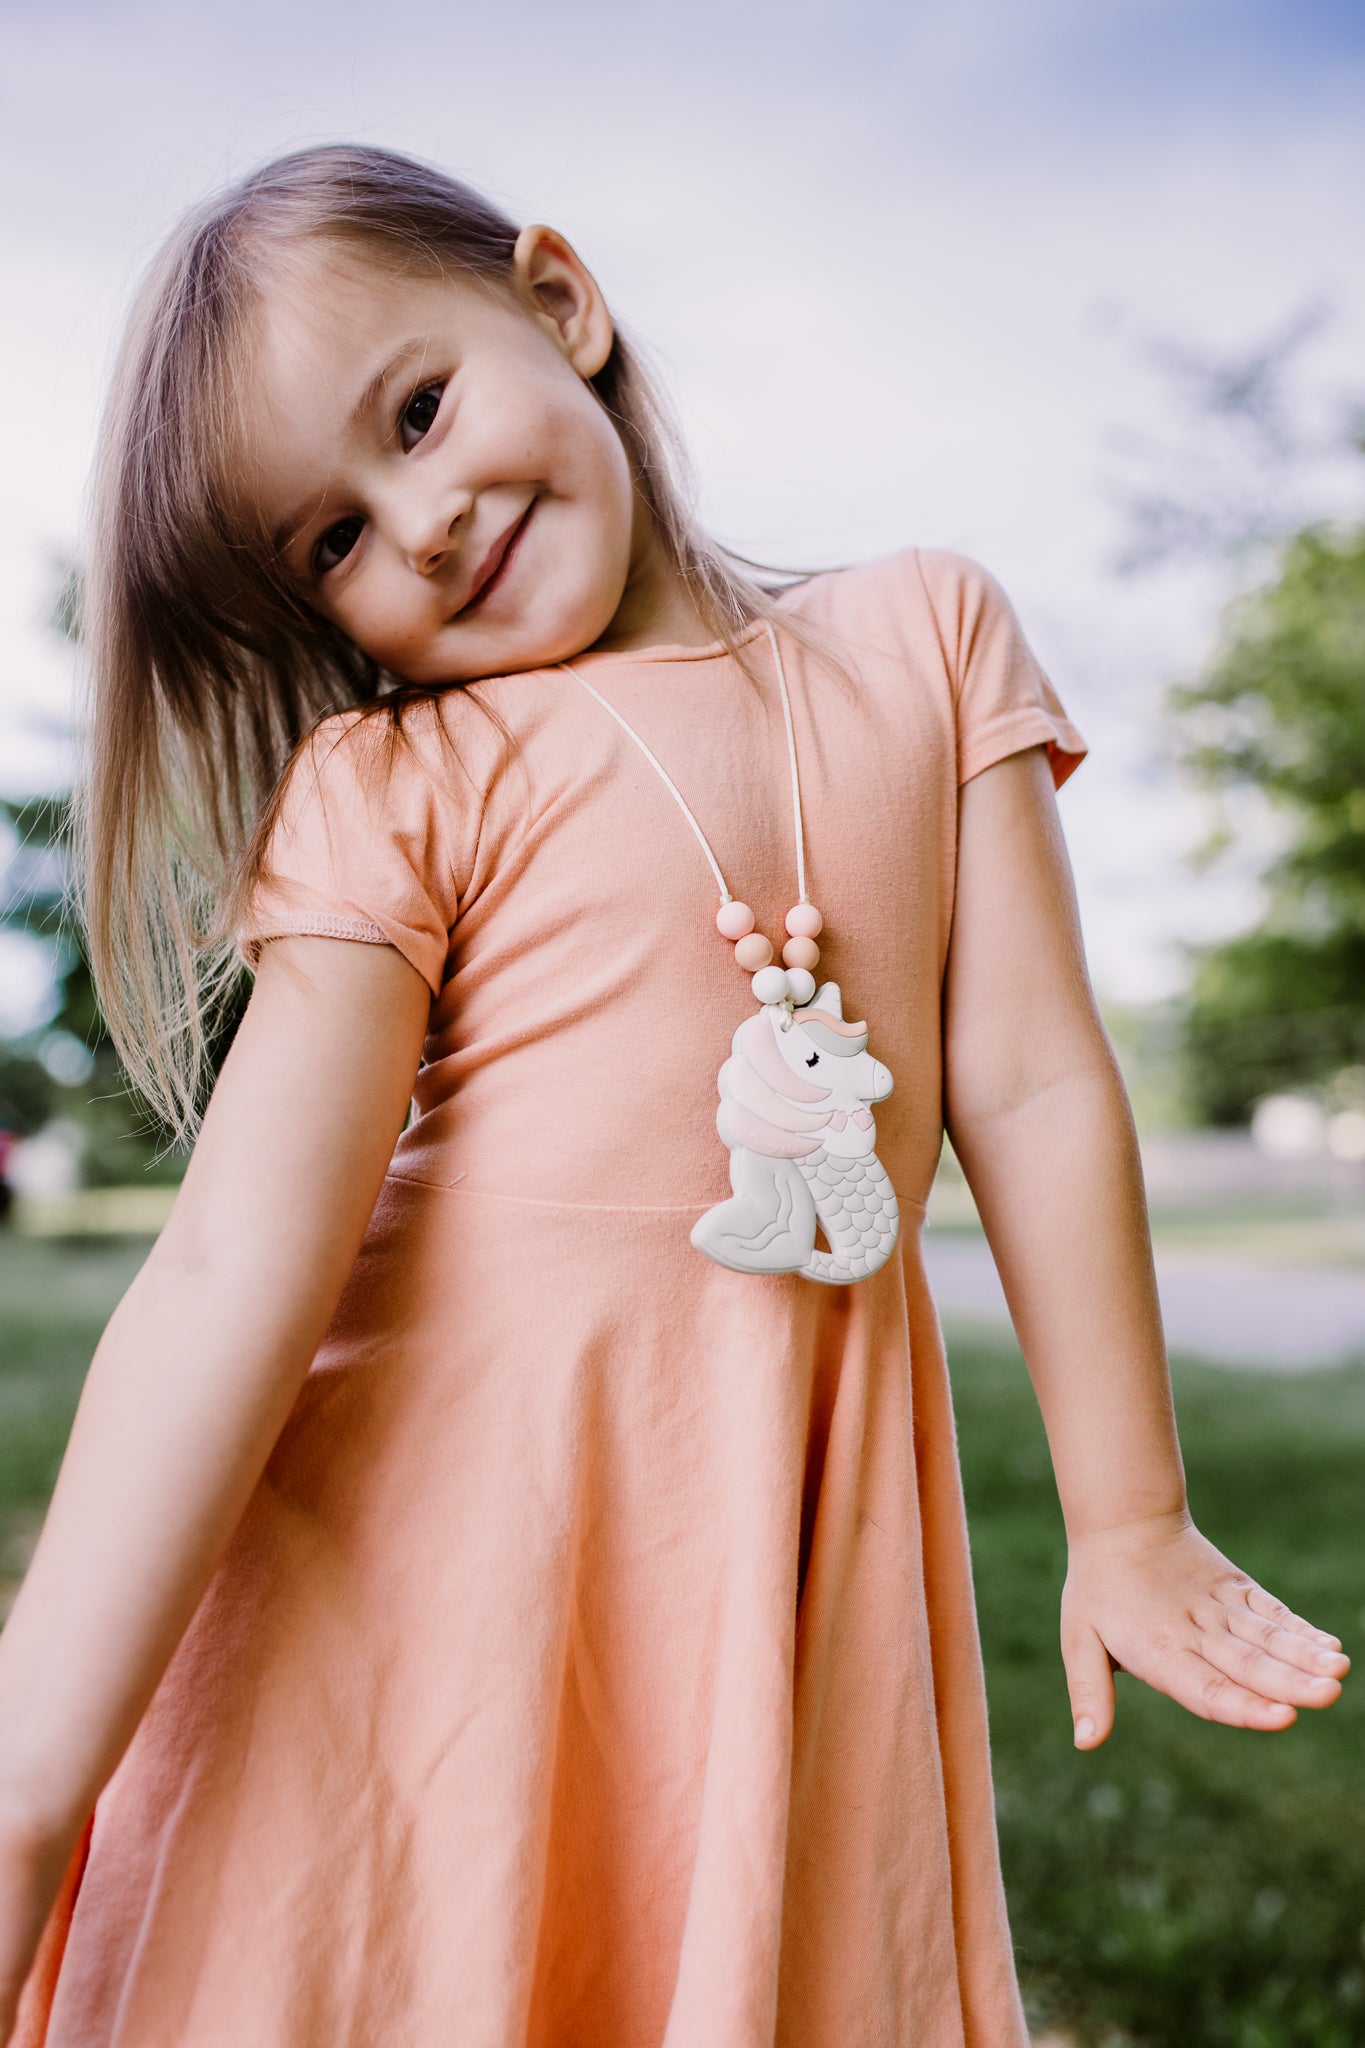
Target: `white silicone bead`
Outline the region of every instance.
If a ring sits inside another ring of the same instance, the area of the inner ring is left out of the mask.
[[[797,1006],[804,1006],[812,1000],[816,991],[816,981],[814,975],[803,968],[787,968],[786,973],[788,992]]]
[[[751,985],[754,996],[760,1003],[767,1004],[781,1002],[789,993],[789,975],[785,969],[772,965],[762,968],[754,974]]]

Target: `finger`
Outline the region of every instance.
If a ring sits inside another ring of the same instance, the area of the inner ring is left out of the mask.
[[[1301,1707],[1318,1708],[1333,1704],[1341,1692],[1340,1680],[1335,1674],[1307,1672],[1252,1644],[1244,1643],[1224,1627],[1201,1630],[1198,1651],[1213,1668],[1249,1691],[1273,1701],[1286,1701]]]
[[[1303,1618],[1293,1613],[1285,1604],[1253,1582],[1246,1589],[1246,1604],[1257,1614],[1274,1621],[1286,1628],[1322,1642],[1329,1647],[1340,1648],[1340,1638],[1316,1627]]]
[[[1064,1635],[1062,1646],[1076,1747],[1086,1750],[1098,1747],[1111,1733],[1114,1716],[1114,1694],[1113,1675],[1107,1649],[1093,1629],[1086,1627],[1069,1631]]]
[[[1269,1732],[1289,1727],[1296,1718],[1295,1706],[1283,1699],[1270,1699],[1246,1687],[1212,1665],[1195,1650],[1182,1650],[1164,1666],[1162,1675],[1147,1680],[1197,1716],[1222,1724]]]
[[[1257,1615],[1250,1608],[1233,1606],[1223,1610],[1223,1621],[1229,1632],[1243,1642],[1253,1644],[1285,1663],[1307,1672],[1343,1678],[1350,1669],[1350,1659],[1340,1650],[1327,1647],[1318,1640]]]

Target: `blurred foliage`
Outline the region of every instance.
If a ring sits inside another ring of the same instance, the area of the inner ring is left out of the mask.
[[[1184,1067],[1184,1019],[1181,1005],[1170,1000],[1131,1005],[1107,998],[1101,1005],[1104,1025],[1117,1056],[1139,1132],[1170,1132],[1188,1125],[1191,1119]]]
[[[0,928],[23,932],[49,947],[55,1006],[41,1026],[19,1037],[0,1041],[0,1127],[22,1138],[59,1119],[80,1135],[80,1178],[85,1186],[122,1186],[134,1181],[175,1182],[184,1174],[185,1154],[168,1148],[167,1135],[144,1102],[132,1094],[101,1012],[71,893],[71,805],[69,797],[42,796],[21,800],[0,799],[0,815],[17,835],[17,846],[0,873]],[[251,991],[245,976],[230,993],[212,1028],[209,1047],[210,1073],[217,1074]]]
[[[1232,605],[1221,649],[1203,679],[1172,692],[1171,711],[1183,760],[1208,787],[1251,786],[1266,798],[1287,824],[1287,843],[1265,872],[1268,905],[1256,930],[1199,953],[1186,1014],[1185,1045],[1190,1091],[1199,1110],[1214,1123],[1241,1121],[1259,1096],[1305,1084],[1327,1087],[1342,1070],[1365,1064],[1365,529],[1310,528],[1281,543],[1273,577]]]
[[[949,1346],[985,1661],[1001,1849],[1021,1986],[1036,2034],[1055,2028],[1082,2048],[1350,2048],[1365,2040],[1365,1703],[1355,1679],[1327,1713],[1303,1712],[1291,1730],[1268,1736],[1209,1724],[1121,1674],[1116,1730],[1098,1752],[1075,1752],[1056,1629],[1067,1552],[1040,1418],[1018,1350],[1007,1339],[954,1338]],[[1173,1376],[1193,1510],[1203,1530],[1243,1568],[1354,1650],[1364,1623],[1359,1472],[1365,1452],[1365,1368],[1305,1377],[1242,1373],[1176,1361]]]
[[[17,800],[0,798],[0,821],[9,826],[15,843],[0,869],[0,930],[23,932],[47,948],[54,989],[53,1010],[39,1027],[16,1038],[0,1039],[0,1128],[25,1138],[58,1119],[80,1136],[80,1179],[89,1186],[121,1185],[136,1180],[175,1181],[184,1172],[184,1154],[167,1150],[166,1135],[145,1104],[132,1095],[99,1008],[89,961],[74,908],[72,882],[72,811],[69,793],[48,793]],[[75,566],[59,562],[50,619],[53,630],[72,643],[80,639],[81,581]],[[226,1003],[212,1035],[210,1069],[217,1072],[250,993],[243,980]]]
[[[18,930],[44,943],[49,952],[55,997],[52,1013],[37,1030],[0,1043],[0,1125],[19,1136],[29,1136],[59,1116],[81,1132],[81,1176],[89,1185],[112,1185],[146,1177],[177,1178],[183,1163],[171,1157],[158,1159],[162,1137],[143,1109],[128,1093],[117,1056],[101,1017],[89,965],[70,906],[71,827],[69,799],[41,795],[23,800],[0,799],[0,813],[15,833],[16,844],[0,876],[0,929]]]
[[[1312,522],[1342,479],[1343,461],[1359,435],[1360,423],[1349,411],[1344,424],[1335,406],[1321,419],[1303,392],[1303,358],[1331,321],[1325,305],[1305,306],[1260,340],[1226,353],[1204,350],[1164,337],[1140,336],[1138,350],[1161,384],[1164,403],[1154,407],[1142,429],[1117,438],[1112,451],[1124,465],[1118,487],[1124,530],[1114,566],[1125,575],[1203,561],[1242,561]]]
[[[1338,1077],[1365,1063],[1365,529],[1360,512],[1365,409],[1315,397],[1304,377],[1304,353],[1329,323],[1325,307],[1306,308],[1261,342],[1224,355],[1150,339],[1144,349],[1174,403],[1175,438],[1129,437],[1139,470],[1121,490],[1127,538],[1115,565],[1127,573],[1211,564],[1243,585],[1225,614],[1220,642],[1203,676],[1169,693],[1170,724],[1180,761],[1238,817],[1204,851],[1280,841],[1279,854],[1259,861],[1266,909],[1253,931],[1191,953],[1192,984],[1178,1021],[1186,1109],[1198,1122],[1241,1123],[1265,1094],[1306,1087],[1329,1097]]]

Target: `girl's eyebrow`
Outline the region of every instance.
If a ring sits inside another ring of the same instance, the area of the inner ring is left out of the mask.
[[[427,349],[426,337],[418,335],[409,339],[383,363],[371,378],[352,409],[348,421],[348,427],[354,427],[365,419],[383,395],[389,383],[407,364]],[[303,526],[315,515],[320,498],[320,494],[286,517],[276,529],[271,542],[278,557],[286,554]]]
[[[388,383],[413,357],[424,352],[427,344],[424,336],[414,336],[400,347],[379,369],[371,379],[351,412],[349,424],[355,426],[367,415],[381,396]]]

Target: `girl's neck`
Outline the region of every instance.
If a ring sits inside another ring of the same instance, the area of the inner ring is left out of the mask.
[[[714,629],[706,622],[668,559],[642,507],[629,573],[619,606],[608,627],[588,651],[620,651],[657,646],[701,647],[710,645],[718,638]]]

